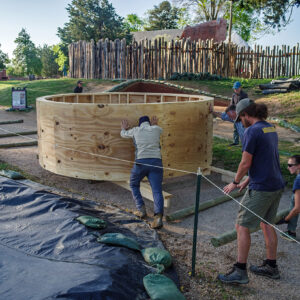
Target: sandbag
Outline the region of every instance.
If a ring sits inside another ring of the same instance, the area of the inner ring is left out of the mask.
[[[166,250],[155,247],[152,247],[144,249],[141,252],[143,256],[145,261],[150,265],[156,267],[158,271],[158,273],[162,273],[164,270],[172,265],[172,258],[169,252]]]
[[[89,216],[80,216],[75,219],[84,225],[91,228],[97,229],[101,229],[106,228],[107,225],[105,221],[101,219],[95,217]]]
[[[16,180],[21,179],[25,179],[25,177],[19,173],[15,171],[9,170],[0,170],[0,175],[6,177]]]
[[[131,249],[140,251],[141,248],[139,244],[134,239],[127,237],[124,235],[120,233],[106,233],[97,239],[98,242],[108,244],[118,246],[122,246]]]
[[[144,286],[148,294],[152,300],[185,300],[185,298],[181,292],[180,292],[175,284],[172,280],[165,276],[160,274],[147,274],[143,279]]]

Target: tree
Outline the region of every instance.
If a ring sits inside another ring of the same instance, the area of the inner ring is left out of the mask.
[[[55,60],[59,67],[59,71],[63,71],[65,67],[67,70],[69,65],[68,62],[68,49],[67,45],[61,43],[52,47],[56,57]]]
[[[177,23],[180,18],[179,13],[179,9],[176,7],[172,7],[169,1],[163,1],[157,6],[155,5],[153,9],[147,12],[148,16],[147,21],[148,25],[145,26],[145,29],[150,31],[151,30],[171,29],[175,29],[178,28],[178,23]]]
[[[69,22],[64,24],[63,28],[58,27],[58,35],[63,43],[68,44],[81,40],[89,41],[92,39],[96,41],[107,38],[111,40],[114,40],[118,38],[130,38],[129,33],[123,22],[123,18],[117,15],[112,5],[106,0],[72,0],[72,2],[66,9],[69,15]]]
[[[30,39],[29,35],[23,27],[15,41],[17,45],[16,49],[13,51],[14,57],[13,62],[14,68],[16,73],[22,76],[27,75],[33,74],[37,75],[41,75],[42,65],[40,58],[38,56],[37,50],[34,44]]]
[[[137,14],[128,14],[125,19],[124,22],[126,29],[127,27],[130,32],[142,31],[143,30],[144,22],[141,18],[139,18]]]
[[[6,67],[6,63],[7,65],[10,61],[7,54],[5,53],[0,49],[0,69],[5,69]],[[0,43],[0,47],[1,49],[1,45]]]
[[[39,48],[38,50],[40,59],[41,59],[42,65],[42,70],[41,72],[42,76],[49,77],[57,76],[59,73],[59,67],[56,61],[57,57],[56,53],[53,50],[54,46],[49,46],[45,44],[44,46]]]

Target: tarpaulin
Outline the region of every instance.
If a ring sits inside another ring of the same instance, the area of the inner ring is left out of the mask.
[[[43,191],[37,190],[11,179],[0,177],[0,298],[8,300],[29,299],[93,299],[136,300],[149,298],[143,286],[143,277],[150,273],[154,273],[155,269],[147,264],[140,253],[123,247],[119,247],[98,243],[97,236],[111,232],[118,232],[135,239],[143,248],[150,247],[163,247],[155,231],[150,229],[148,225],[129,214],[111,206],[107,206],[104,210],[99,210],[96,203],[89,201],[79,201]],[[103,219],[107,222],[107,228],[98,230],[88,228],[74,219],[81,215],[88,215]],[[178,283],[175,270],[171,268],[166,275]]]

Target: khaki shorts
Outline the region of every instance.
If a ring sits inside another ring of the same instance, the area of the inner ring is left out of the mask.
[[[283,189],[278,190],[270,192],[253,190],[247,190],[245,195],[241,202],[243,205],[268,222],[272,224],[274,223]],[[246,209],[241,205],[237,218],[236,223],[244,227],[251,229],[257,228],[262,220],[260,219],[251,212]]]

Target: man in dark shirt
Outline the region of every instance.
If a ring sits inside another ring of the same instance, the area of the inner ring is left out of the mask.
[[[83,89],[82,85],[82,81],[79,80],[77,83],[77,85],[74,90],[74,93],[82,93]]]
[[[236,81],[233,86],[234,93],[233,93],[230,105],[234,105],[236,106],[239,101],[248,97],[247,93],[245,93],[242,89],[241,83],[238,81]],[[236,127],[236,124],[234,123],[233,142],[230,146],[234,146],[239,144],[239,136],[238,131]]]
[[[246,266],[251,243],[250,230],[256,228],[260,225],[264,236],[266,247],[266,259],[261,266],[251,266],[250,271],[257,275],[265,276],[274,279],[279,279],[280,277],[276,261],[277,249],[277,236],[275,230],[270,224],[274,224],[275,219],[280,199],[284,186],[284,181],[281,174],[278,149],[278,138],[275,127],[265,121],[268,115],[267,107],[263,104],[258,104],[247,98],[240,101],[236,106],[237,120],[241,119],[243,125],[246,129],[244,135],[242,149],[243,155],[233,182],[224,187],[224,192],[228,194],[236,188],[243,189],[249,186],[242,201],[236,222],[238,253],[237,261],[234,265],[232,271],[226,274],[219,274],[218,279],[225,283],[234,283],[245,284],[249,282]],[[240,181],[248,172],[249,176],[246,180],[240,183]]]

